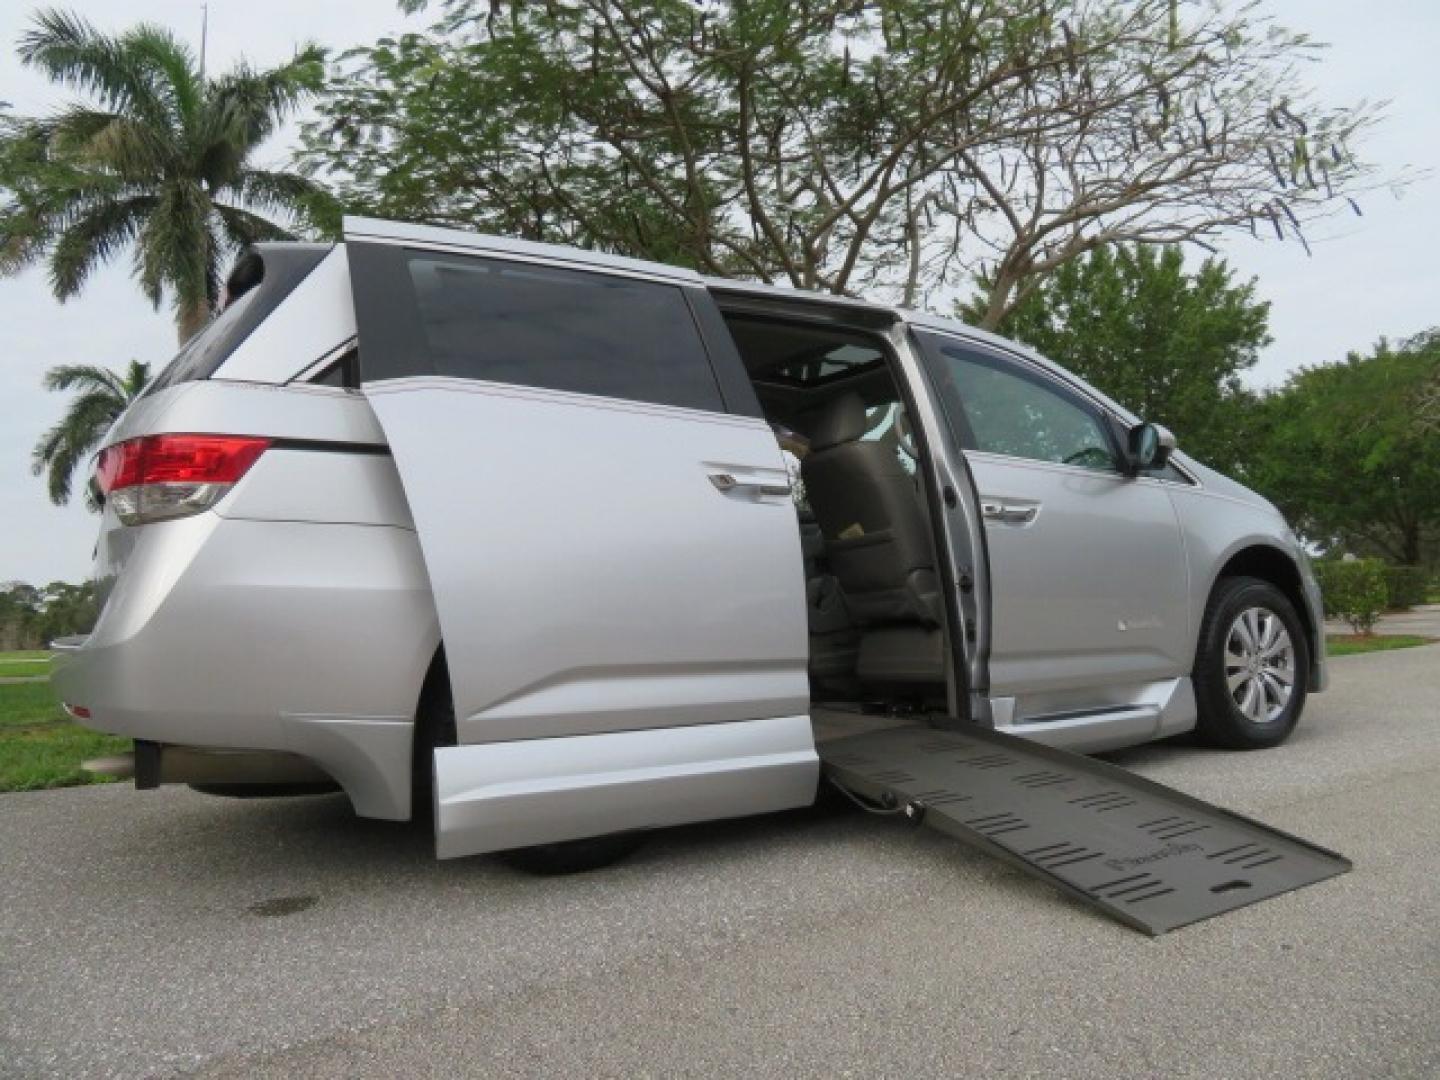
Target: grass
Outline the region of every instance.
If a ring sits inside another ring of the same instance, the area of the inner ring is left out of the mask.
[[[0,792],[34,790],[98,782],[103,780],[81,771],[80,764],[87,759],[127,752],[131,749],[130,740],[94,732],[71,723],[61,709],[48,683],[0,684]]]
[[[1424,636],[1399,634],[1391,635],[1380,634],[1368,636],[1349,634],[1327,634],[1327,652],[1329,656],[1338,656],[1392,650],[1432,644],[1435,640]]]
[[[48,676],[50,669],[49,661],[52,654],[46,650],[0,652],[0,678],[42,676]]]
[[[50,664],[47,660],[31,661],[20,661],[0,660],[0,678],[48,678],[50,671]]]

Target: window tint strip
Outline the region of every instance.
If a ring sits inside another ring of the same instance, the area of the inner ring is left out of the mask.
[[[724,403],[694,313],[681,287],[550,265],[354,243],[351,266],[355,282],[362,376],[366,381],[415,375],[434,375],[475,379],[710,411],[724,411]]]

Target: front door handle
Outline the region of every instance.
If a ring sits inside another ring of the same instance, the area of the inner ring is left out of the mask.
[[[1027,524],[1036,518],[1039,508],[1038,504],[1021,504],[1005,503],[998,500],[982,500],[982,515],[987,520],[1008,524]]]
[[[789,483],[769,483],[761,481],[742,480],[730,473],[716,472],[709,474],[709,479],[716,489],[725,494],[746,495],[757,497],[787,497],[792,493]]]

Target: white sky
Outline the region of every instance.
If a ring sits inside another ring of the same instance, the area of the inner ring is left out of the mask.
[[[1298,366],[1339,360],[1348,350],[1366,348],[1382,335],[1398,339],[1440,323],[1440,116],[1440,83],[1434,76],[1440,49],[1440,4],[1433,0],[1271,0],[1265,5],[1282,23],[1332,45],[1310,78],[1330,101],[1390,100],[1388,119],[1363,150],[1366,157],[1393,171],[1407,165],[1433,172],[1398,197],[1379,191],[1362,200],[1365,217],[1339,219],[1316,230],[1311,258],[1296,244],[1260,243],[1238,236],[1223,252],[1242,275],[1259,277],[1259,294],[1272,302],[1272,345],[1264,355],[1252,381],[1272,385]],[[0,580],[80,580],[87,572],[97,525],[78,504],[61,510],[47,502],[43,481],[29,474],[30,451],[40,433],[59,417],[65,400],[38,387],[43,370],[57,363],[91,362],[121,369],[131,357],[161,364],[175,349],[170,313],[151,311],[130,278],[123,260],[96,274],[81,297],[63,306],[52,299],[40,270],[0,281]],[[241,55],[260,66],[280,62],[310,39],[337,50],[427,21],[404,17],[391,0],[210,0],[209,66],[221,71]],[[12,47],[36,6],[24,0],[0,3],[0,97],[22,115],[47,111],[64,98],[48,82],[18,66]],[[108,30],[143,21],[161,22],[198,43],[201,4],[191,0],[62,0]],[[269,146],[261,158],[270,165],[284,163],[287,146]]]

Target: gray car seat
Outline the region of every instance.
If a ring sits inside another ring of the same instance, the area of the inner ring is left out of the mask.
[[[943,651],[940,644],[944,615],[927,523],[913,477],[902,466],[891,444],[861,439],[868,427],[864,399],[851,391],[827,403],[810,424],[811,451],[800,465],[809,503],[822,532],[829,565],[862,632],[859,672],[863,683],[924,682],[943,678]]]

